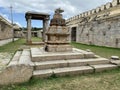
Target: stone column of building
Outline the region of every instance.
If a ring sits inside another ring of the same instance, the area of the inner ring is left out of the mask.
[[[48,28],[49,17],[46,17],[43,21],[43,41],[46,42],[47,40],[46,32]]]
[[[32,43],[31,38],[31,17],[30,15],[27,19],[27,44],[31,44]]]

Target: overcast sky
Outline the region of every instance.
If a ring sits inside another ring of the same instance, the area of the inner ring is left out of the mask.
[[[25,13],[25,12],[30,11],[34,11],[48,13],[52,16],[54,12],[54,11],[56,8],[60,8],[64,9],[65,12],[63,14],[64,18],[66,18],[66,19],[83,12],[96,8],[102,5],[112,1],[113,0],[0,0],[0,15],[4,16],[6,18],[10,19],[10,8],[9,8],[12,4],[13,10],[13,14],[14,22],[20,24],[22,26],[26,26],[26,22],[24,17]],[[33,20],[32,24],[34,27],[40,25],[42,25],[41,22],[35,21]]]

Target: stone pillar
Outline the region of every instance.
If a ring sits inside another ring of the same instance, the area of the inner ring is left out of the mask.
[[[48,25],[49,17],[48,17],[44,19],[43,22],[43,42],[46,42],[47,39],[46,32],[48,29]]]
[[[32,43],[31,38],[31,18],[30,15],[27,19],[27,44],[31,44]]]
[[[71,33],[72,29],[71,31],[72,28],[71,27],[67,28],[69,29],[69,35],[70,33],[69,38],[69,39],[70,44],[72,40],[71,39]]]

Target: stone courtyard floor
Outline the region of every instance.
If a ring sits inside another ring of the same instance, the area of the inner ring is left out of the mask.
[[[0,71],[5,68],[10,61],[11,57],[12,59],[13,53],[1,52],[0,55]]]
[[[12,42],[12,39],[6,39],[4,40],[0,40],[0,46],[2,46],[10,42]],[[14,39],[15,41],[19,39],[17,38]]]

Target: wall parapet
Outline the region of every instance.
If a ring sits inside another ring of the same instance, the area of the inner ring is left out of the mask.
[[[114,0],[111,2],[109,2],[104,5],[101,6],[91,10],[81,13],[72,17],[67,20],[66,19],[66,23],[68,23],[77,19],[80,19],[82,17],[90,17],[94,15],[99,15],[101,12],[106,11],[108,11],[110,9],[120,5],[120,0]],[[103,13],[106,14],[105,12]]]

